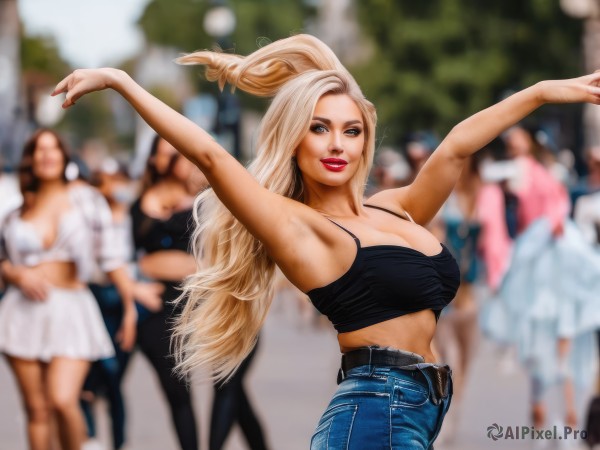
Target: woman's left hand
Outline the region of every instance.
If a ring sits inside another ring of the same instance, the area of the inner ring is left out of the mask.
[[[117,69],[111,68],[102,68],[100,69],[78,69],[76,70],[59,82],[51,95],[54,96],[62,93],[66,93],[66,98],[62,106],[63,108],[67,108],[75,104],[76,100],[88,93],[115,87],[119,79],[123,77],[125,73]]]
[[[126,308],[124,312],[120,328],[117,333],[116,340],[119,344],[121,349],[126,352],[131,352],[136,342],[137,319],[137,311],[133,305]]]
[[[583,102],[587,103],[600,104],[600,71],[597,71],[592,74],[576,78],[563,80],[548,80],[538,83],[538,87],[540,92],[540,99],[545,103],[579,103]]]

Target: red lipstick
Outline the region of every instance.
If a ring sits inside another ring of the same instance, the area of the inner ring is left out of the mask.
[[[345,169],[346,165],[348,164],[346,160],[335,158],[325,158],[320,160],[323,165],[327,170],[335,172],[339,172]]]

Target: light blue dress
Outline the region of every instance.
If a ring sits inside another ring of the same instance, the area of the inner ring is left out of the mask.
[[[590,386],[596,369],[596,351],[595,330],[600,327],[600,255],[584,238],[581,232],[571,220],[566,221],[563,235],[557,238],[553,237],[550,222],[546,219],[538,219],[516,239],[510,267],[496,296],[483,307],[481,321],[483,331],[487,336],[500,343],[514,345],[520,360],[528,369],[534,378],[547,387],[569,374],[578,386]],[[560,366],[557,350],[557,343],[560,338],[569,338],[572,342],[572,348],[566,365]]]

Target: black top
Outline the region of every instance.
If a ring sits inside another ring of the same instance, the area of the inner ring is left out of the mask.
[[[357,247],[356,257],[348,271],[335,281],[325,286],[311,290],[307,294],[315,307],[329,318],[338,332],[350,332],[397,317],[422,310],[432,309],[438,318],[441,310],[453,300],[460,282],[460,277],[458,265],[447,248],[443,244],[440,254],[428,256],[412,248],[395,245],[378,245],[362,247],[358,238],[352,233],[340,225],[335,224],[353,237]],[[383,210],[400,217],[396,214],[378,207]]]
[[[193,230],[193,225],[192,210],[188,209],[173,213],[169,218],[164,220],[151,217],[144,213],[141,208],[141,199],[139,199],[131,206],[131,212],[134,242],[136,250],[143,250],[147,253],[151,253],[162,250],[178,250],[189,252],[190,241]]]

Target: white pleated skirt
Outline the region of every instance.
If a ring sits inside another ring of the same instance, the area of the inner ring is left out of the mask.
[[[33,301],[24,296],[20,290],[10,286],[0,301],[0,352],[18,358],[48,362],[55,357],[62,357],[92,361],[109,357],[114,355],[114,348],[105,326],[96,300],[87,288],[73,290],[52,288],[45,301]]]

